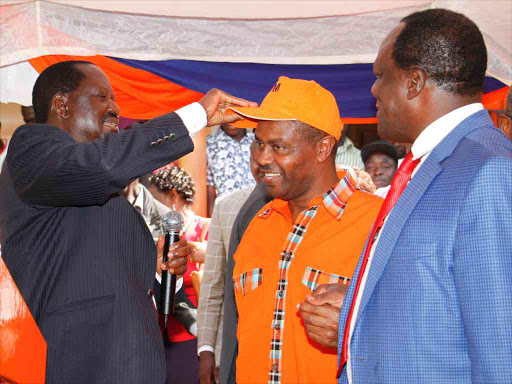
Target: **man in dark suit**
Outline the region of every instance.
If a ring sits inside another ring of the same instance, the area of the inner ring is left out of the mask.
[[[376,80],[371,90],[377,100],[378,134],[385,140],[414,144],[397,172],[375,225],[381,231],[370,236],[343,303],[339,320],[340,383],[512,383],[512,220],[512,143],[495,126],[481,103],[487,62],[486,48],[482,34],[476,25],[465,16],[445,9],[431,9],[406,16],[383,41],[374,65]],[[318,325],[319,318],[307,315],[301,307],[306,324]]]
[[[224,318],[222,334],[222,341],[221,360],[219,370],[219,384],[236,384],[236,361],[238,346],[237,336],[238,316],[235,299],[233,280],[234,261],[233,257],[247,227],[258,211],[273,199],[268,195],[266,185],[260,182],[255,188],[241,208],[235,220],[231,234],[228,255],[228,263],[225,277],[224,300]]]
[[[216,125],[237,118],[223,115],[222,108],[227,104],[252,104],[214,89],[196,103],[120,133],[118,129],[119,110],[109,80],[99,68],[89,62],[65,62],[51,66],[40,75],[33,89],[33,102],[37,124],[23,125],[14,133],[0,179],[0,241],[4,260],[47,343],[47,383],[166,383],[166,364],[162,339],[153,307],[153,284],[156,268],[156,249],[151,235],[142,217],[119,192],[136,178],[176,159],[193,150],[192,135],[207,125]],[[183,241],[168,263],[160,265],[163,269],[179,275],[185,272],[189,249]]]

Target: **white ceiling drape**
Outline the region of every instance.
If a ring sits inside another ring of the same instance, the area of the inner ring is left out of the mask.
[[[47,54],[92,55],[96,54],[140,60],[166,60],[170,59],[287,64],[330,64],[369,63],[374,62],[381,40],[404,16],[412,12],[432,7],[444,7],[466,14],[478,24],[484,34],[489,54],[488,73],[509,85],[512,81],[512,2],[508,0],[481,0],[325,1],[171,1],[60,0],[46,1],[24,0],[0,0],[0,77],[5,79],[4,70],[9,67],[10,78],[19,68],[16,64]],[[7,101],[2,88],[1,101]]]

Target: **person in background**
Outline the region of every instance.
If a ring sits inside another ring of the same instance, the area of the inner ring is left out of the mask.
[[[35,114],[33,106],[21,106],[21,111],[23,118],[23,122],[24,120],[25,124],[31,124],[35,123]]]
[[[157,239],[164,234],[162,227],[161,218],[170,211],[170,208],[158,200],[154,198],[147,188],[137,179],[136,179],[123,190],[123,194],[133,207],[142,215],[154,239],[155,243],[159,240]]]
[[[34,110],[32,106],[21,106],[21,111],[25,124],[31,124],[35,123],[35,115]],[[1,173],[3,163],[7,153],[8,144],[10,140],[1,138],[1,121],[0,123],[0,171]]]
[[[336,153],[336,164],[339,166],[351,166],[349,167],[364,169],[364,164],[361,158],[361,151],[355,147],[352,141],[346,136],[346,132],[344,130],[341,137],[339,141],[338,146]]]
[[[506,108],[504,112],[500,116],[498,122],[498,128],[512,141],[512,86],[507,95],[506,104]]]
[[[152,196],[145,186],[137,178],[123,190],[123,194],[131,204],[142,216],[151,233],[156,244],[164,234],[161,218],[169,212],[170,208],[163,204]],[[176,320],[183,324],[186,330],[190,333],[196,335],[194,329],[197,328],[196,319],[196,310],[193,305],[187,298],[182,287],[183,283],[183,279],[179,278],[177,282],[175,298],[175,304],[173,316]],[[161,276],[162,271],[159,267],[162,262],[159,254],[157,261],[156,277],[154,287],[155,305],[160,306]],[[158,247],[164,247],[159,244]]]
[[[210,219],[196,215],[191,208],[194,202],[195,194],[195,183],[190,175],[184,169],[174,166],[161,168],[153,172],[148,179],[148,188],[155,198],[174,211],[180,212],[184,219],[184,225],[179,238],[186,240],[191,247],[192,251],[187,271],[183,277],[183,285],[186,297],[192,304],[197,309],[198,301],[194,289],[191,277],[192,273],[199,271],[199,264],[204,262],[204,257],[206,249]],[[183,324],[173,317],[170,322],[168,336],[169,343],[166,343],[165,349],[168,366],[167,384],[182,383],[199,384],[199,362],[197,356],[197,324],[188,332]]]
[[[198,310],[198,353],[200,357],[200,376],[201,384],[209,384],[217,381],[219,364],[221,357],[225,277],[230,240],[233,224],[240,209],[255,187],[247,187],[221,197],[216,200],[211,220],[209,236],[205,259],[203,275],[201,283],[201,293]],[[257,163],[252,158],[253,143],[251,147],[251,171],[256,183],[262,182],[262,175],[259,171]]]
[[[250,146],[254,138],[254,134],[248,130],[238,128],[230,124],[222,124],[217,132],[207,136],[206,143],[207,167],[207,205],[208,217],[211,217],[216,198],[227,194],[250,186],[254,186],[255,183],[250,170]]]
[[[373,182],[377,188],[382,188],[390,185],[397,168],[398,155],[394,145],[384,140],[378,140],[378,141],[370,143],[364,146],[361,151],[361,156],[365,166],[365,170],[371,177]]]

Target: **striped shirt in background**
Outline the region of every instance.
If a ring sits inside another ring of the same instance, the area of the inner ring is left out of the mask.
[[[336,159],[335,161],[337,165],[346,165],[357,168],[364,169],[364,163],[363,163],[360,150],[356,148],[352,141],[347,137],[346,137],[343,144],[338,147],[336,155]]]
[[[240,209],[251,193],[254,187],[247,187],[216,199],[215,205],[210,224],[208,244],[206,251],[203,275],[201,282],[200,294],[197,317],[198,325],[198,353],[205,351],[214,352],[217,367],[220,363],[223,325],[224,282],[227,265],[227,260],[231,231],[235,220]]]

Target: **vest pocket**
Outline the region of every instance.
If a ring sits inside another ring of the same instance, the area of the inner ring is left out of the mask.
[[[319,285],[326,284],[343,284],[348,285],[350,282],[350,278],[335,274],[319,270],[308,266],[305,270],[303,276],[302,283],[312,291],[314,291]]]

